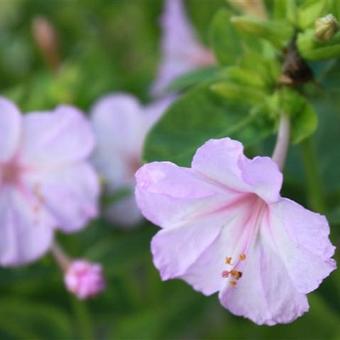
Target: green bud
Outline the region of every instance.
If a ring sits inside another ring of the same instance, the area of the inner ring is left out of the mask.
[[[307,60],[323,60],[335,58],[340,58],[340,32],[336,33],[331,40],[327,41],[322,41],[318,40],[315,36],[315,31],[312,29],[310,29],[298,35],[297,43],[298,49],[303,58]]]
[[[339,29],[339,25],[336,19],[332,14],[329,14],[325,16],[316,20],[315,25],[315,37],[320,41],[329,41],[335,34]]]
[[[284,47],[287,43],[293,34],[293,30],[292,26],[288,24],[284,21],[274,20],[261,20],[255,17],[249,16],[239,16],[231,18],[231,22],[238,31],[252,35],[254,37],[262,38],[272,43],[275,47],[280,48]]]

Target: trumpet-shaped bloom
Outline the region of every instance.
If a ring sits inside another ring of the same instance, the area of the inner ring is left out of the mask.
[[[152,89],[152,93],[155,97],[161,95],[170,83],[177,77],[195,69],[213,64],[215,60],[212,53],[198,41],[193,28],[186,16],[182,0],[166,0],[163,14],[161,19],[162,27],[162,34],[161,51],[162,55],[157,78],[154,83]]]
[[[87,221],[97,214],[98,181],[94,171],[86,160],[94,146],[94,139],[90,126],[81,113],[72,107],[60,106],[54,112],[32,113],[21,117],[17,108],[8,100],[0,97],[0,228],[1,232],[0,249],[0,264],[5,266],[18,265],[32,261],[47,251],[52,241],[54,229],[59,229],[67,233],[76,231],[84,227]]]
[[[84,260],[74,260],[69,266],[65,274],[64,280],[67,289],[74,294],[81,300],[87,299],[95,296],[102,292],[105,288],[105,281],[101,265],[97,263],[92,263],[88,261]]]
[[[145,217],[162,228],[152,240],[152,251],[155,265],[158,269],[163,280],[181,278],[205,295],[209,295],[218,292],[221,304],[235,314],[246,317],[259,324],[289,323],[308,310],[308,303],[306,294],[316,289],[320,284],[335,268],[335,263],[332,257],[334,249],[329,240],[329,227],[325,217],[307,210],[297,203],[280,196],[282,181],[282,175],[276,164],[268,157],[247,158],[244,154],[242,144],[228,138],[216,140],[210,140],[197,150],[190,168],[179,167],[169,162],[155,162],[142,166],[136,174],[137,183],[136,194],[138,204]]]
[[[141,219],[141,215],[136,205],[134,195],[132,194],[135,183],[134,174],[139,167],[141,162],[141,156],[144,139],[148,131],[166,109],[173,99],[169,98],[160,100],[144,107],[138,102],[136,98],[130,95],[121,93],[105,96],[96,103],[92,111],[92,122],[97,141],[97,145],[94,154],[94,163],[105,184],[109,194],[113,194],[119,191],[126,190],[129,192],[125,197],[109,206],[106,212],[107,217],[113,222],[126,226],[132,225],[136,223]]]

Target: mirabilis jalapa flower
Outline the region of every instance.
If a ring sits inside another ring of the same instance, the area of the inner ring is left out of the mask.
[[[105,213],[109,220],[120,225],[125,227],[134,225],[141,220],[142,216],[137,207],[133,193],[135,182],[134,174],[141,164],[141,157],[144,140],[147,133],[150,129],[165,111],[174,98],[170,97],[156,101],[151,104],[143,107],[134,96],[124,93],[117,93],[105,96],[99,100],[94,106],[91,113],[91,120],[96,137],[97,143],[93,157],[93,160],[98,172],[102,178],[108,193],[112,195],[122,190],[127,190],[128,192],[126,196],[109,205]]]
[[[198,40],[193,28],[185,14],[184,6],[182,0],[165,0],[165,8],[161,19],[162,29],[162,38],[161,45],[162,55],[157,77],[152,87],[152,94],[155,96],[161,96],[167,87],[175,78],[198,68],[211,65],[215,63],[214,57],[210,50],[203,46]]]
[[[257,157],[250,159],[245,156],[240,142],[227,138],[210,140],[198,149],[192,161],[191,168],[180,167],[170,162],[155,162],[144,165],[136,173],[137,184],[136,189],[137,202],[144,216],[152,222],[162,228],[152,240],[152,251],[155,265],[159,270],[163,280],[181,278],[191,285],[196,290],[208,295],[218,292],[221,304],[235,314],[246,317],[258,324],[288,323],[300,316],[309,309],[306,294],[316,289],[320,284],[336,267],[333,258],[334,249],[329,239],[329,227],[325,217],[307,210],[300,205],[280,195],[283,177],[276,163],[270,157]]]
[[[0,228],[1,232],[0,249],[0,264],[4,266],[11,266],[23,264],[35,260],[46,252],[52,244],[54,230],[58,229],[67,233],[74,232],[84,227],[90,218],[94,217],[97,213],[97,200],[99,192],[99,186],[96,174],[87,160],[94,146],[94,138],[90,125],[77,109],[67,106],[60,106],[52,112],[35,112],[22,116],[15,105],[4,98],[0,98]]]

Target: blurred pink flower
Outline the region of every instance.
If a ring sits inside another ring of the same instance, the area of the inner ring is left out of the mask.
[[[221,304],[235,314],[246,317],[258,324],[290,323],[309,309],[306,294],[316,289],[320,284],[336,267],[333,259],[334,249],[329,240],[329,226],[325,217],[307,210],[295,202],[281,197],[282,175],[276,164],[269,157],[257,157],[250,159],[244,155],[242,143],[227,138],[216,140],[210,140],[198,149],[193,159],[191,168],[179,167],[169,162],[155,162],[142,166],[136,174],[137,183],[136,196],[138,204],[144,216],[163,229],[152,239],[152,250],[155,266],[159,269],[162,279],[180,278],[192,285],[194,289],[208,296],[218,291]]]
[[[66,288],[80,299],[82,300],[90,298],[95,296],[102,292],[105,288],[105,282],[103,273],[101,265],[97,263],[92,263],[88,261],[84,260],[75,260],[71,262],[67,269],[64,277]]]
[[[145,136],[149,130],[165,111],[168,106],[172,102],[172,98],[168,98],[157,101],[147,106],[143,107],[136,98],[130,95],[122,93],[118,93],[103,97],[94,106],[92,112],[92,122],[97,141],[97,145],[94,154],[94,163],[105,184],[109,194],[113,194],[121,190],[127,190],[128,194],[120,200],[110,205],[106,212],[107,217],[113,222],[123,226],[130,226],[136,224],[142,217],[137,207],[133,193],[133,189],[135,184],[134,174],[141,164],[141,155]]]
[[[81,113],[74,108],[66,106],[60,106],[53,112],[36,112],[21,116],[16,106],[4,98],[0,98],[0,227],[1,231],[0,250],[0,264],[4,266],[11,266],[23,264],[34,260],[46,252],[51,244],[54,229],[59,229],[67,233],[76,231],[84,227],[88,220],[97,214],[98,181],[95,172],[86,160],[94,147],[94,138],[89,124],[84,118]]]
[[[161,19],[162,25],[162,41],[161,45],[162,55],[157,78],[154,83],[151,91],[154,96],[160,96],[175,78],[188,72],[198,68],[210,65],[216,63],[212,53],[198,41],[193,28],[186,16],[182,0],[166,0],[165,5],[164,12]]]

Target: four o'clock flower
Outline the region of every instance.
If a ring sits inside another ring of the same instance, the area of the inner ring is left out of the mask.
[[[136,174],[137,183],[136,196],[139,207],[145,217],[162,228],[152,240],[152,251],[155,265],[159,270],[163,280],[180,277],[206,296],[218,292],[221,304],[235,314],[249,318],[258,324],[290,323],[309,309],[306,294],[316,289],[320,284],[335,268],[335,263],[332,257],[334,249],[329,240],[329,227],[325,217],[307,210],[300,205],[286,198],[281,197],[282,174],[274,161],[267,157],[257,157],[250,159],[244,155],[242,144],[229,138],[210,140],[197,150],[192,162],[191,168],[179,167],[169,162],[155,162],[142,166]]]
[[[165,0],[165,5],[164,12],[161,19],[162,29],[162,38],[161,45],[162,55],[157,77],[152,87],[152,95],[157,96],[162,95],[167,86],[177,77],[185,73],[201,67],[207,66],[215,63],[214,57],[210,50],[203,46],[197,39],[193,28],[185,14],[184,6],[182,0]]]
[[[126,196],[109,206],[106,212],[107,217],[113,222],[123,226],[130,226],[136,224],[142,217],[137,207],[133,193],[133,189],[135,185],[134,175],[141,163],[141,154],[145,136],[149,130],[165,111],[171,102],[173,98],[168,98],[157,101],[147,106],[142,106],[135,97],[122,93],[108,95],[100,99],[94,106],[91,114],[91,118],[97,142],[93,160],[98,172],[102,178],[109,194],[114,194],[119,191],[126,190],[129,192]]]
[[[46,252],[52,243],[54,229],[59,229],[67,233],[74,232],[84,227],[90,218],[94,217],[97,212],[97,200],[99,188],[96,174],[87,160],[94,146],[94,139],[90,125],[77,109],[67,106],[60,106],[52,112],[35,112],[22,116],[14,104],[4,98],[0,98],[0,228],[1,232],[0,249],[0,264],[4,266],[20,265],[34,260]]]

